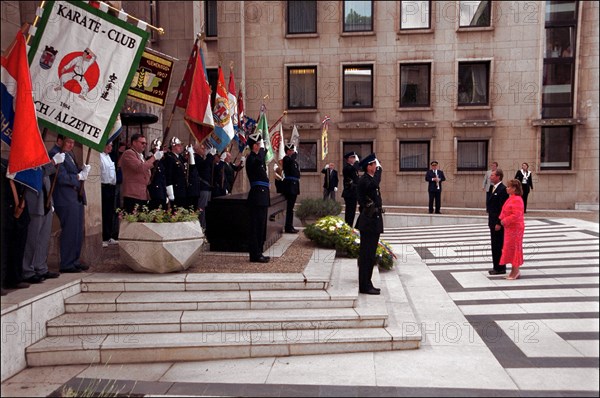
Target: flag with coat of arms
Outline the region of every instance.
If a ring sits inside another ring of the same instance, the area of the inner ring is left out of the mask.
[[[218,79],[215,99],[215,103],[213,109],[213,115],[215,128],[208,138],[208,142],[219,152],[224,151],[231,140],[234,136],[234,131],[232,121],[232,108],[230,103],[223,73],[221,66],[218,67]]]

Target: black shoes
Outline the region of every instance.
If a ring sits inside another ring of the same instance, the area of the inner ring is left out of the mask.
[[[504,270],[502,271],[493,269],[488,271],[489,275],[497,275],[506,274],[506,270]]]
[[[261,263],[267,263],[270,261],[270,257],[266,256],[261,256],[256,258],[252,258],[251,257],[250,262]]]
[[[73,268],[64,270],[60,270],[61,273],[78,273],[82,272],[82,269],[77,267],[75,267]]]
[[[292,233],[294,234],[299,232],[298,230],[293,227],[289,228],[285,228],[285,233]]]
[[[89,269],[89,266],[85,264],[81,263],[80,263],[75,266],[75,267],[80,269],[81,270],[85,271]]]
[[[47,279],[51,279],[58,278],[60,275],[60,273],[52,272],[49,271],[41,275],[42,278]]]
[[[376,295],[380,295],[380,289],[372,288],[370,288],[366,290],[359,290],[359,292],[363,294]]]
[[[36,284],[41,283],[46,279],[39,275],[34,275],[30,277],[23,280],[26,282],[30,284]]]

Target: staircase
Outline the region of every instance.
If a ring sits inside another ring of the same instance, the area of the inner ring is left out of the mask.
[[[384,296],[358,295],[356,283],[357,273],[356,260],[335,259],[335,251],[318,250],[301,274],[179,274],[159,275],[125,274],[92,274],[82,279],[82,293],[65,300],[65,313],[47,322],[47,337],[26,348],[28,366],[106,363],[166,362],[370,351],[383,351],[419,348],[421,335],[403,336],[402,328],[389,324],[388,305],[396,305]],[[374,281],[379,282],[379,273],[375,270]]]

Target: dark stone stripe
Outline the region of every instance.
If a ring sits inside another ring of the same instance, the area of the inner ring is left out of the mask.
[[[454,257],[458,261],[446,262],[437,262],[442,258],[438,257],[435,258],[436,262],[427,262],[427,266],[444,265],[458,265],[466,263],[471,264],[489,264],[491,269],[491,253],[489,256],[490,259],[486,261],[459,261],[463,258],[467,260],[472,257],[466,256],[459,258]],[[535,263],[544,263],[550,261],[563,260],[559,259],[546,258],[544,259],[529,259],[526,254],[524,258],[525,262],[524,266],[532,268],[535,268]],[[570,257],[569,261],[587,260],[594,259],[599,259],[598,255],[591,256],[584,256]],[[583,266],[593,266],[596,264],[583,264]],[[534,253],[537,254],[551,254],[549,253]],[[533,267],[529,265],[533,263]],[[482,257],[479,254],[478,257]]]
[[[594,231],[588,230],[581,230],[580,232],[591,235],[595,237],[599,237],[600,235],[599,233]]]
[[[456,305],[482,305],[505,304],[516,304],[539,303],[550,303],[573,302],[599,302],[599,296],[591,297],[577,296],[579,297],[550,297],[528,298],[517,298],[495,299],[466,300],[456,300],[454,301]]]
[[[598,332],[557,332],[558,335],[565,340],[599,340],[600,338],[600,333]]]
[[[128,396],[139,397],[150,394],[179,396],[183,395],[202,396],[279,397],[391,397],[411,396],[418,397],[429,397],[433,396],[446,397],[468,396],[473,397],[492,397],[496,396],[509,397],[547,396],[552,397],[598,397],[598,391],[568,391],[554,390],[550,391],[526,390],[454,388],[419,387],[374,386],[340,385],[277,384],[244,384],[222,383],[180,382],[150,382],[127,380],[104,380],[84,378],[73,378],[49,396],[54,397],[59,397],[64,387],[70,387],[76,392],[97,395],[103,392],[107,393],[107,386],[114,386],[110,391],[114,392],[119,391],[119,395],[108,396]]]

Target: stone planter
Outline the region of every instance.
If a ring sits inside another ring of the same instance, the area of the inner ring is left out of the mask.
[[[122,220],[120,224],[119,239],[119,248],[121,260],[136,272],[163,273],[182,271],[186,270],[200,250],[203,243],[203,233],[199,222],[195,221],[172,223],[155,223],[129,222]]]

